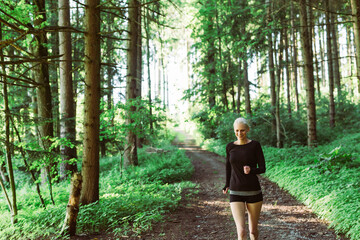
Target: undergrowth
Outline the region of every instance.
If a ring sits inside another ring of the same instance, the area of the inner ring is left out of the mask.
[[[129,234],[139,234],[151,228],[152,223],[162,220],[163,214],[176,208],[184,194],[184,189],[188,195],[197,190],[196,186],[188,180],[194,171],[190,161],[186,156],[184,152],[162,141],[161,148],[166,150],[162,153],[146,153],[146,148],[139,150],[139,166],[130,168],[120,171],[120,156],[105,158],[100,159],[100,198],[99,202],[80,207],[77,225],[77,233],[93,233],[111,231],[118,235],[125,236]],[[56,237],[62,226],[64,219],[69,193],[69,181],[54,185],[54,193],[56,205],[47,205],[46,209],[40,208],[35,191],[32,187],[25,185],[18,193],[19,210],[18,215],[18,224],[11,225],[11,217],[4,200],[0,197],[0,239],[48,239]]]
[[[359,203],[360,195],[360,133],[355,134],[347,134],[328,144],[320,146],[316,148],[300,147],[301,146],[280,149],[271,147],[263,147],[267,168],[265,176],[289,192],[289,193],[308,206],[321,218],[325,219],[329,222],[331,227],[339,233],[344,233],[352,240],[356,240],[360,239],[360,207]],[[220,155],[225,156],[225,144],[218,140],[211,139],[204,141],[203,147]]]

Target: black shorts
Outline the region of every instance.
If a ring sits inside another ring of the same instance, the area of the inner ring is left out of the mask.
[[[259,193],[259,194],[252,196],[244,196],[234,195],[230,194],[230,203],[233,202],[241,202],[250,203],[254,203],[258,202],[263,201],[263,197],[262,193]]]

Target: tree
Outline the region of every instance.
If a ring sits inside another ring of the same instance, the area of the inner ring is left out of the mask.
[[[330,127],[334,127],[335,125],[335,111],[334,90],[334,64],[333,62],[337,60],[333,58],[333,53],[332,42],[335,41],[336,43],[336,39],[333,38],[333,31],[332,29],[333,27],[330,21],[331,20],[330,15],[331,15],[330,10],[331,10],[330,5],[330,0],[325,0],[326,11],[325,13],[326,23],[327,45],[327,56],[328,62],[329,94],[329,109],[330,123]]]
[[[72,59],[71,55],[72,51],[71,40],[71,31],[61,31],[59,34],[59,40],[60,68],[60,105],[60,137],[68,139],[73,146],[65,145],[61,146],[61,153],[63,162],[61,163],[60,172],[62,178],[66,177],[68,170],[72,173],[77,171],[76,163],[69,163],[70,160],[77,158],[75,143],[76,132],[75,125],[74,96],[73,92],[72,69]],[[59,0],[59,27],[70,27],[70,9],[69,0]]]
[[[295,10],[294,5],[292,0],[291,2],[291,32],[293,45],[292,48],[293,55],[292,59],[292,63],[293,71],[292,69],[293,75],[293,85],[295,97],[295,110],[298,111],[299,109],[299,102],[298,83],[298,57],[297,50],[298,52],[297,45],[297,34],[295,26]]]
[[[4,74],[2,78],[3,86],[3,91],[5,118],[5,138],[6,156],[7,168],[9,176],[9,180],[12,194],[12,199],[11,204],[9,200],[8,199],[9,206],[12,214],[11,216],[12,222],[13,224],[17,223],[17,210],[16,191],[14,175],[12,160],[11,148],[10,144],[10,113],[8,97],[8,91],[7,80],[5,76],[4,76],[6,72],[6,69],[4,64],[1,65],[2,69],[1,70]],[[2,62],[4,62],[4,58],[3,49],[0,49],[0,57]],[[0,22],[0,42],[2,39],[2,25]],[[7,197],[5,188],[3,187],[3,189],[6,196]],[[3,186],[2,179],[1,180],[2,186]]]
[[[141,24],[138,20],[141,6],[139,0],[129,0],[129,6],[128,10],[129,18],[128,28],[129,36],[128,44],[127,65],[127,74],[126,97],[126,101],[130,103],[133,100],[137,98],[140,90],[137,88],[140,86],[138,82],[141,81],[139,74],[141,67],[139,64],[139,54],[141,54],[138,47],[140,35],[139,34],[139,29]],[[137,143],[138,139],[133,129],[129,129],[127,136],[127,145],[125,151],[125,159],[129,165],[138,165],[137,147]],[[136,106],[131,106],[130,111],[126,120],[126,121],[129,126],[133,125],[134,120],[133,120],[131,115],[136,111]]]
[[[82,168],[83,184],[80,202],[84,204],[87,204],[95,202],[99,200],[99,130],[100,120],[99,116],[100,112],[100,33],[100,0],[86,0],[85,15],[85,27],[86,31],[85,36],[85,82],[84,127],[83,148],[84,150]]]
[[[360,94],[360,0],[351,0],[351,5],[353,18],[354,38],[356,39],[354,39],[356,51],[356,64],[357,68],[356,74],[358,82],[358,91]]]
[[[273,35],[272,30],[268,31],[268,65],[270,77],[270,88],[271,108],[271,112],[273,117],[272,124],[272,131],[275,132],[276,130],[275,110],[276,108],[276,86],[275,81],[276,83],[275,76],[275,66],[274,62],[273,43]],[[270,30],[273,19],[272,18],[272,3],[268,0],[266,0],[267,10],[267,23]]]
[[[34,49],[34,57],[41,60],[34,66],[35,71],[34,76],[38,85],[36,90],[37,100],[37,105],[39,124],[39,140],[41,145],[45,152],[50,150],[51,144],[51,140],[54,135],[53,128],[52,100],[49,76],[48,51],[46,31],[37,31],[35,34],[36,45]],[[43,181],[44,183],[47,176],[52,203],[55,204],[52,192],[52,180],[57,175],[56,170],[56,165],[51,154],[45,154],[46,162],[42,171]],[[45,0],[35,1],[36,9],[36,15],[34,21],[35,28],[44,29],[47,20],[46,15]]]
[[[299,0],[300,8],[300,24],[302,49],[305,68],[306,93],[307,107],[307,118],[308,140],[308,147],[316,146],[317,137],[316,132],[316,108],[315,104],[314,73],[313,66],[312,47],[311,40],[308,28],[308,23],[306,7],[306,0]]]

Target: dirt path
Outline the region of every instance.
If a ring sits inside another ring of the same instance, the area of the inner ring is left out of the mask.
[[[223,195],[221,189],[223,188],[225,176],[225,169],[224,158],[213,153],[200,149],[189,139],[178,147],[185,149],[188,157],[192,160],[195,170],[192,181],[198,183],[199,187],[199,193],[192,198],[182,201],[178,209],[165,217],[165,221],[154,225],[152,230],[140,236],[132,237],[116,237],[112,234],[86,236],[71,238],[78,240],[111,240],[115,239],[148,240],[237,240],[236,229],[231,214],[227,195]],[[308,240],[312,239],[331,240],[339,239],[342,240],[348,240],[343,236],[337,236],[333,230],[327,228],[327,224],[323,221],[317,218],[308,208],[297,201],[290,195],[281,189],[275,184],[260,176],[264,197],[264,202],[260,219],[259,229],[260,233],[260,240]]]
[[[232,219],[228,200],[228,196],[222,194],[221,190],[224,184],[225,174],[224,167],[225,169],[224,159],[216,154],[200,149],[189,140],[185,143],[178,146],[185,149],[188,157],[192,160],[195,170],[192,181],[198,183],[200,187],[198,195],[192,199],[184,201],[178,209],[166,217],[165,221],[154,226],[152,231],[136,239],[153,240],[211,240],[225,240],[236,239],[236,232],[235,225]],[[264,204],[262,210],[259,227],[261,240],[289,240],[312,239],[322,239],[327,240],[338,239],[347,240],[342,236],[337,236],[334,231],[327,228],[327,224],[323,221],[318,219],[308,208],[297,201],[290,195],[281,189],[275,184],[262,177],[260,179],[264,195]]]

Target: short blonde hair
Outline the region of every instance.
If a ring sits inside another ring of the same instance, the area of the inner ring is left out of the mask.
[[[240,118],[242,117],[235,119],[234,123],[233,124],[234,128],[236,126],[234,125],[241,124],[246,125],[247,128],[250,129],[250,127],[246,119],[244,118]]]

